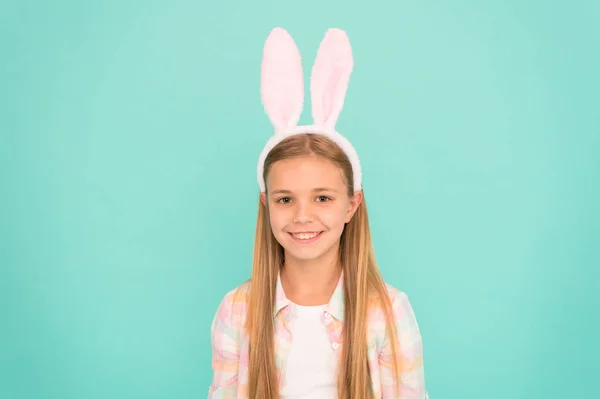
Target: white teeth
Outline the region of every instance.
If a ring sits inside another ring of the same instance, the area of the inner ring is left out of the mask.
[[[302,233],[300,234],[293,234],[294,237],[300,239],[311,239],[317,236],[320,233]]]

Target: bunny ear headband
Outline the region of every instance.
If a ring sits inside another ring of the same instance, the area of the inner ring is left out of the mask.
[[[321,43],[313,67],[310,85],[312,104],[313,125],[297,126],[303,108],[304,94],[304,82],[300,53],[294,41],[288,32],[281,28],[276,28],[271,31],[264,46],[261,76],[261,94],[265,110],[274,127],[275,133],[267,142],[260,156],[257,169],[259,185],[262,193],[267,190],[263,177],[264,162],[268,154],[279,142],[293,135],[307,133],[320,134],[324,135],[338,144],[348,157],[352,165],[354,178],[353,184],[354,192],[362,189],[362,174],[358,155],[350,142],[334,129],[343,105],[353,64],[352,52],[349,40],[345,32],[339,29],[329,29]]]

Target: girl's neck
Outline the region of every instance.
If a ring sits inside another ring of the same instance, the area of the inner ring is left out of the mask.
[[[281,283],[286,296],[289,300],[299,305],[308,306],[314,306],[328,304],[338,282],[343,269],[336,256],[336,257],[327,261],[317,261],[305,262],[292,259],[287,260],[281,270]]]

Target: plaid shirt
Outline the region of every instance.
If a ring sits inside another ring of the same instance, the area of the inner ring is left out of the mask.
[[[395,381],[391,343],[387,339],[385,318],[382,310],[372,302],[369,307],[367,335],[368,347],[368,359],[374,399],[429,399],[425,386],[421,336],[413,311],[406,294],[388,285],[388,292],[392,301],[398,336],[398,366],[400,381]],[[248,337],[243,328],[247,312],[249,283],[245,283],[236,289],[228,292],[220,304],[213,321],[211,328],[213,378],[208,393],[208,399],[248,399]],[[286,297],[278,277],[274,313],[276,367],[280,383],[285,381],[283,370],[292,341],[292,336],[287,327],[294,310],[294,304]],[[339,281],[330,301],[327,310],[322,317],[333,349],[341,356],[342,348],[344,313],[343,276]],[[399,389],[398,396],[395,391],[397,385]]]

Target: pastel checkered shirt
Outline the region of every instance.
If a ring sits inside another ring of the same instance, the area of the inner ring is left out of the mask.
[[[367,344],[368,358],[373,393],[375,399],[429,399],[425,385],[421,336],[413,310],[406,294],[387,284],[389,294],[392,301],[398,335],[399,369],[400,381],[395,380],[391,345],[386,333],[384,313],[381,308],[371,301],[368,312]],[[208,399],[248,399],[248,379],[249,339],[243,328],[247,312],[249,283],[247,282],[227,293],[218,308],[211,327],[213,379],[208,392]],[[281,283],[278,277],[274,315],[276,366],[280,383],[282,380],[284,367],[293,338],[288,327],[294,304],[286,298]],[[343,275],[339,281],[330,301],[326,313],[322,316],[332,346],[338,353],[338,362],[342,351],[344,311]],[[397,395],[395,389],[396,385],[399,389]]]

